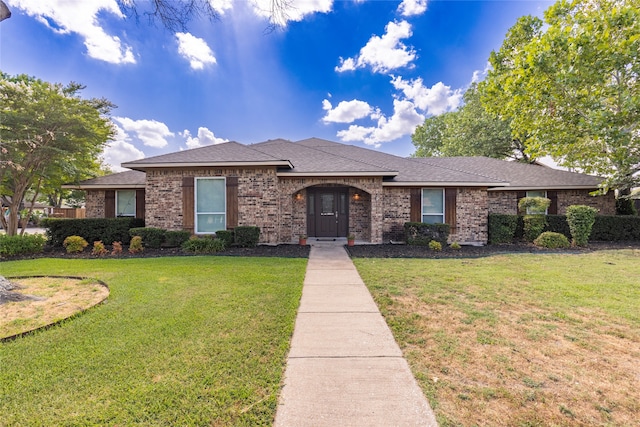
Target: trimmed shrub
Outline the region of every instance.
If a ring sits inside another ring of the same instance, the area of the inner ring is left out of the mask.
[[[490,244],[512,243],[515,239],[518,222],[518,215],[494,214],[489,214],[488,221],[488,239]]]
[[[108,254],[108,251],[102,241],[95,241],[93,244],[92,255],[102,256]]]
[[[431,224],[415,222],[408,222],[404,224],[405,241],[410,245],[418,245],[427,246],[433,240],[439,242],[443,245],[446,244],[450,231],[450,226],[447,224]]]
[[[438,252],[442,251],[442,245],[440,242],[433,240],[431,240],[428,245],[431,250],[434,251]]]
[[[572,240],[572,244],[576,246],[586,246],[588,242],[597,213],[597,209],[583,205],[572,205],[567,208],[567,220],[571,232]]]
[[[621,241],[640,240],[640,217],[636,216],[596,216],[592,230],[590,240],[599,241]]]
[[[165,231],[163,246],[170,247],[181,247],[181,245],[191,237],[191,232],[183,230],[177,231]]]
[[[545,232],[548,231],[559,233],[570,239],[571,235],[568,223],[565,215],[547,215],[547,225],[545,228]]]
[[[454,250],[459,250],[461,249],[461,245],[457,242],[452,242],[449,247]]]
[[[201,254],[211,254],[223,251],[225,248],[225,243],[223,240],[208,236],[201,238],[194,236],[182,244],[183,251],[192,253]]]
[[[123,250],[121,242],[113,242],[112,244],[112,248],[111,255],[117,256],[121,254]]]
[[[99,241],[107,242],[120,241],[127,245],[131,238],[129,234],[129,229],[144,226],[144,220],[133,218],[96,218],[74,219],[65,219],[47,218],[42,221],[42,226],[46,228],[50,246],[62,246],[65,238],[74,235],[79,236],[88,241]]]
[[[535,239],[533,243],[538,246],[550,249],[567,248],[571,247],[569,241],[565,235],[559,233],[547,231],[541,234]]]
[[[634,203],[634,200],[626,197],[623,197],[616,199],[616,215],[639,215]]]
[[[26,234],[22,236],[17,235],[13,236],[8,236],[4,234],[0,234],[0,257],[4,257],[34,254],[43,252],[43,250],[46,240],[45,236],[38,234]]]
[[[551,203],[550,199],[542,197],[524,197],[519,200],[518,205],[518,209],[521,214],[526,215],[544,215]],[[530,212],[526,212],[529,210]]]
[[[142,237],[140,236],[135,236],[131,238],[130,242],[129,249],[128,249],[130,253],[138,253],[143,252],[144,249],[143,244]]]
[[[68,237],[63,240],[63,245],[66,249],[67,253],[77,253],[81,252],[88,246],[88,242],[81,236],[73,235]]]
[[[260,232],[260,228],[256,226],[239,226],[234,228],[235,238],[235,242],[237,246],[242,247],[256,247],[259,241]]]
[[[231,247],[234,243],[235,236],[233,230],[220,230],[216,232],[216,238],[217,238],[225,242],[225,246],[227,247]]]
[[[128,231],[131,237],[140,236],[144,242],[144,246],[148,248],[159,249],[165,239],[165,235],[166,231],[164,229],[149,227],[138,227],[136,228],[132,228]]]
[[[546,216],[544,215],[525,215],[523,218],[523,236],[526,241],[533,242],[545,229],[547,225]]]

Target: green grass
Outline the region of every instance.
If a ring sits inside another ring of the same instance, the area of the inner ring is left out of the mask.
[[[268,425],[272,423],[303,282],[306,259],[201,257],[111,260],[75,260],[43,259],[0,263],[0,274],[7,276],[32,275],[77,275],[99,279],[109,284],[111,293],[107,301],[84,314],[54,327],[0,345],[0,426],[103,425]]]
[[[640,415],[636,384],[640,369],[633,361],[640,358],[640,252],[627,250],[572,254],[494,256],[474,259],[354,259],[355,264],[386,319],[430,402],[442,427],[464,425],[633,425]]]

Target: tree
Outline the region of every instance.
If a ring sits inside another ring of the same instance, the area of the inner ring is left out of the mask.
[[[491,54],[490,62],[493,69],[488,74],[483,102],[487,109],[503,118],[512,119],[511,125],[515,136],[527,135],[526,152],[533,156],[551,155],[560,165],[605,177],[601,190],[616,188],[623,194],[639,183],[640,159],[640,0],[561,0],[545,12],[544,21],[531,17],[523,17],[510,29],[500,50]]]
[[[114,134],[113,126],[107,116],[114,106],[105,99],[82,99],[77,95],[84,87],[76,83],[67,85],[53,84],[25,75],[11,76],[0,72],[0,148],[2,155],[0,166],[0,199],[3,205],[8,207],[8,216],[0,215],[3,227],[9,235],[16,235],[20,218],[19,211],[23,205],[25,194],[30,193],[31,206],[45,186],[71,176],[77,176],[83,171],[95,164],[105,144]]]
[[[412,137],[412,141],[416,148],[415,157],[437,156],[484,156],[503,159],[508,158],[531,161],[524,151],[524,146],[518,138],[513,138],[508,120],[501,119],[485,110],[481,102],[480,86],[473,84],[464,94],[464,105],[457,111],[427,118],[423,125],[417,127]]]

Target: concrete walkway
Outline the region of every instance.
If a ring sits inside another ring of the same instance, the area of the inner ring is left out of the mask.
[[[436,426],[435,418],[426,399],[411,373],[407,363],[372,298],[343,247],[340,243],[313,242],[285,374],[284,387],[281,393],[275,421],[276,427],[325,426]]]

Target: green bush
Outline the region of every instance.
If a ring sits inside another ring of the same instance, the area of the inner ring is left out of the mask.
[[[490,244],[512,243],[515,239],[518,222],[518,215],[493,214],[489,214],[488,223],[488,239]]]
[[[551,204],[551,200],[547,198],[543,197],[524,197],[519,200],[518,205],[518,209],[521,214],[526,215],[544,215]],[[531,212],[526,212],[529,210]]]
[[[636,216],[596,216],[592,230],[590,240],[599,241],[623,241],[640,240],[640,217]]]
[[[235,236],[233,230],[220,230],[216,232],[216,237],[221,240],[225,242],[225,246],[227,247],[231,247],[234,243]]]
[[[547,226],[545,227],[545,231],[549,231],[559,233],[570,239],[571,237],[569,226],[566,219],[566,215],[547,215]]]
[[[440,242],[443,246],[447,241],[449,236],[450,228],[449,224],[431,224],[415,222],[408,222],[404,224],[405,241],[410,245],[418,245],[427,246],[433,240]]]
[[[142,237],[140,236],[133,236],[130,241],[129,250],[129,252],[134,254],[137,253],[143,252],[144,249]]]
[[[108,254],[109,252],[102,241],[96,241],[93,243],[92,254],[93,255],[102,256]]]
[[[576,246],[586,246],[588,242],[597,213],[597,209],[583,205],[572,205],[567,208],[567,220],[571,232],[572,240],[572,244]]]
[[[541,234],[535,239],[533,243],[538,246],[551,249],[566,248],[570,247],[569,241],[565,235],[559,233],[546,231]]]
[[[431,250],[434,251],[438,252],[442,251],[442,243],[439,242],[434,240],[431,240],[428,245]]]
[[[47,218],[42,221],[42,226],[47,229],[48,243],[53,246],[62,246],[66,237],[75,235],[80,236],[88,241],[99,241],[108,242],[119,241],[125,244],[129,243],[131,238],[129,234],[129,229],[144,226],[144,220],[133,218],[96,218],[74,219],[63,219]]]
[[[4,234],[0,234],[0,257],[4,257],[34,254],[43,252],[43,250],[46,240],[45,236],[38,234],[26,234],[22,236],[17,235],[15,236],[8,236]]]
[[[526,241],[533,242],[544,231],[546,226],[547,226],[546,215],[541,215],[537,214],[535,215],[525,215],[523,218],[523,236]]]
[[[461,249],[461,245],[457,242],[452,242],[449,247],[454,250],[459,250]]]
[[[67,253],[78,253],[83,251],[88,245],[88,243],[83,237],[75,235],[71,235],[64,239],[63,245],[66,249]]]
[[[194,236],[182,244],[182,249],[186,252],[194,253],[199,254],[210,254],[220,252],[225,249],[225,243],[223,240],[208,236],[200,238]]]
[[[237,246],[242,247],[256,247],[259,241],[260,232],[260,228],[255,226],[239,226],[234,228],[235,238],[235,242]]]
[[[166,231],[165,233],[163,245],[167,247],[181,247],[183,243],[191,238],[191,232],[183,230],[178,231]]]
[[[145,247],[150,248],[156,249],[160,248],[165,239],[165,235],[166,231],[164,229],[149,227],[138,227],[136,228],[131,228],[129,231],[130,237],[139,236],[142,238]]]
[[[616,199],[616,215],[638,215],[638,212],[635,206],[633,199],[628,198],[620,198]]]

